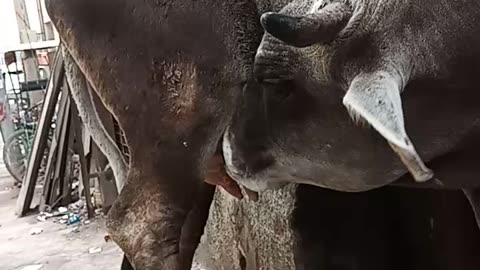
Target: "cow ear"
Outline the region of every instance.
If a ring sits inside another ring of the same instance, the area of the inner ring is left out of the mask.
[[[362,74],[358,75],[352,82],[349,89],[343,99],[343,103],[347,108],[353,117],[367,122],[381,135],[388,141],[393,150],[397,153],[416,181],[419,182],[427,181],[433,177],[432,171],[426,167],[416,150],[408,136],[405,129],[401,98],[401,82],[387,72],[382,71],[374,73]]]
[[[319,43],[328,43],[334,40],[339,32],[346,27],[349,20],[352,16],[351,8],[344,4],[336,2],[329,4],[322,8],[304,16],[291,16],[283,14],[270,12],[264,13],[261,17],[261,24],[265,31],[280,40],[290,45],[298,47],[304,47]]]

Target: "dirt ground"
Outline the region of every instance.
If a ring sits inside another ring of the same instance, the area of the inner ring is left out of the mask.
[[[13,180],[0,162],[0,270],[34,270],[38,269],[45,270],[119,270],[122,257],[121,250],[111,241],[105,242],[104,237],[106,233],[103,216],[91,220],[89,224],[80,226],[78,232],[72,232],[74,225],[69,225],[54,223],[52,218],[42,222],[37,220],[37,214],[19,219],[14,213],[18,189],[13,188]],[[30,235],[31,229],[44,229],[39,235]],[[99,247],[103,250],[98,253],[89,254],[89,249]],[[43,265],[43,268],[24,268],[30,265]]]

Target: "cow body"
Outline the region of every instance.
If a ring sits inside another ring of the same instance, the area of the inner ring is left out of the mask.
[[[251,189],[260,190],[282,186],[286,182],[305,183],[342,191],[364,191],[388,184],[402,178],[422,181],[431,177],[429,168],[446,186],[459,187],[475,183],[480,170],[472,158],[478,151],[478,140],[480,109],[478,105],[477,72],[480,67],[480,10],[477,1],[318,1],[298,0],[289,4],[278,13],[270,13],[262,16],[262,24],[267,31],[257,52],[254,70],[258,81],[251,84],[245,92],[243,102],[224,137],[223,148],[229,174],[239,182]],[[360,123],[373,128],[360,128]]]
[[[217,147],[218,142],[233,113],[234,103],[241,91],[241,82],[245,80],[251,69],[256,48],[261,37],[261,29],[255,4],[249,1],[225,1],[220,3],[209,1],[121,1],[71,0],[65,1],[49,0],[46,4],[50,16],[58,30],[66,50],[67,73],[76,74],[83,73],[105,105],[118,121],[125,134],[131,156],[126,179],[116,183],[124,183],[121,193],[109,213],[107,224],[110,235],[126,254],[133,267],[138,270],[159,269],[190,269],[191,261],[203,229],[212,195],[212,189],[204,186],[203,180],[207,174],[207,166]],[[72,91],[75,100],[81,108],[89,98]],[[122,177],[124,170],[119,160],[115,177]],[[88,116],[83,115],[83,120],[89,122]]]

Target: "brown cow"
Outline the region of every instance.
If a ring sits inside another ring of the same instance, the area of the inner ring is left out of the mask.
[[[137,270],[162,269],[190,269],[192,255],[202,231],[212,193],[210,188],[202,192],[209,162],[218,165],[218,159],[210,161],[223,132],[231,118],[234,104],[241,91],[243,83],[249,78],[255,50],[262,35],[255,4],[249,1],[147,1],[51,0],[46,2],[47,11],[59,32],[65,48],[64,55],[74,98],[80,106],[88,106],[89,97],[82,90],[82,83],[74,80],[82,72],[105,105],[113,114],[124,131],[131,154],[129,168],[109,140],[100,134],[92,134],[103,143],[116,177],[121,193],[109,213],[107,224],[110,234]],[[99,128],[94,117],[85,117],[89,109],[80,109],[87,126]],[[233,185],[230,191],[238,194],[238,187]],[[228,190],[230,181],[226,180],[224,185]],[[195,204],[199,211],[191,211]]]

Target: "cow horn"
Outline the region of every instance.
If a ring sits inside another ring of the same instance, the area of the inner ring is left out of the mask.
[[[352,11],[346,4],[336,2],[326,5],[324,8],[304,16],[291,16],[283,14],[271,12],[264,13],[261,17],[261,23],[265,31],[280,40],[290,45],[298,47],[304,47],[319,43],[324,44],[332,42],[340,31],[345,28],[349,20],[352,16]]]
[[[384,71],[380,71],[372,73],[358,75],[352,82],[349,89],[343,99],[343,103],[355,118],[361,118],[370,124],[378,133],[384,137],[409,171],[417,182],[423,182],[429,180],[433,177],[433,172],[425,165],[408,136],[405,129],[403,113],[401,101],[401,82],[389,73]]]

